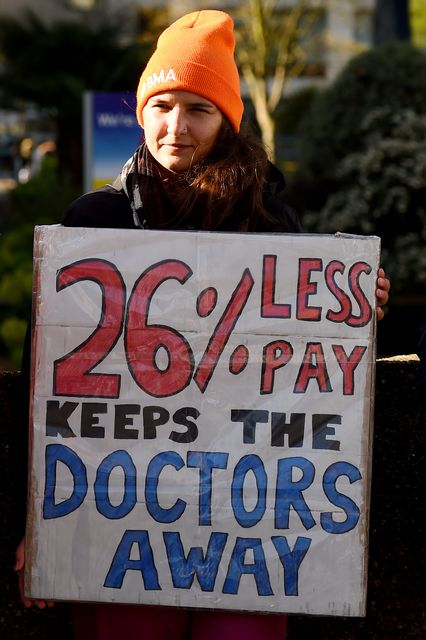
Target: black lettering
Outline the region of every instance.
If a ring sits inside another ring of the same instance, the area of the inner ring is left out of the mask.
[[[115,405],[114,438],[121,439],[138,439],[139,433],[138,429],[127,428],[128,425],[133,425],[133,415],[140,415],[141,408],[140,405],[132,404],[124,404],[122,405]]]
[[[290,414],[290,422],[286,422],[286,414],[272,412],[271,417],[271,446],[284,447],[284,438],[286,434],[288,437],[288,447],[302,447],[304,438],[305,420],[307,414],[299,413]]]
[[[245,410],[231,409],[231,422],[243,422],[243,443],[248,444],[254,444],[255,442],[256,423],[267,423],[269,419],[269,412],[265,410]]]
[[[173,416],[173,421],[177,424],[187,427],[187,431],[183,433],[175,431],[171,432],[169,437],[172,441],[180,443],[187,443],[194,442],[198,435],[198,428],[196,424],[186,418],[190,417],[197,419],[201,413],[198,410],[192,407],[185,407],[176,411]]]
[[[335,435],[335,429],[329,425],[331,424],[340,425],[342,417],[341,415],[323,414],[312,414],[312,448],[316,449],[333,450],[340,451],[340,441],[327,439],[327,435]]]
[[[105,403],[82,403],[81,418],[81,436],[91,438],[105,438],[105,428],[99,425],[99,417],[95,414],[106,414],[109,406]]]
[[[69,426],[68,419],[78,405],[78,403],[65,401],[61,407],[59,401],[48,400],[46,407],[46,436],[56,437],[60,434],[63,438],[76,437],[76,435]]]
[[[156,428],[167,423],[170,416],[169,412],[165,409],[159,406],[148,406],[143,408],[143,419],[144,439],[154,439],[157,437],[157,433]]]

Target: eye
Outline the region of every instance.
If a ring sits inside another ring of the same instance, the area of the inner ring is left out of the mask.
[[[162,102],[159,102],[152,104],[152,108],[162,111],[169,111],[171,107],[166,103]]]
[[[201,105],[193,105],[195,106],[191,107],[191,111],[200,113],[204,113],[209,114],[210,112],[208,108]]]

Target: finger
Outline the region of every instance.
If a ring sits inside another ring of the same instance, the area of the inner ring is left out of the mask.
[[[382,289],[378,289],[377,288],[376,293],[377,304],[379,307],[384,305],[388,302],[389,296],[386,290]]]
[[[19,574],[18,581],[19,591],[21,600],[23,604],[26,608],[28,608],[32,606],[33,602],[32,600],[25,597],[24,592],[24,574],[22,570]]]
[[[54,606],[55,602],[54,601],[40,600],[36,599],[38,600],[32,600],[31,603],[38,607],[40,609],[50,608]]]
[[[384,317],[384,313],[382,309],[379,306],[376,311],[376,315],[377,321],[381,321]]]
[[[19,571],[23,569],[24,568],[25,560],[25,541],[23,537],[15,552],[15,565],[14,569],[15,571]]]
[[[390,282],[388,279],[384,278],[378,278],[376,282],[378,288],[387,292],[390,290]]]
[[[390,281],[386,276],[385,272],[383,268],[379,268],[377,274],[377,278],[376,282],[378,287],[387,290],[385,291],[389,291],[390,287]]]

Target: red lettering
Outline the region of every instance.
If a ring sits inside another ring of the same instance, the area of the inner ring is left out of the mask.
[[[307,259],[301,258],[299,261],[299,267],[297,291],[297,312],[296,317],[300,320],[306,320],[319,321],[321,318],[321,307],[308,306],[308,300],[310,296],[316,294],[317,290],[317,283],[311,282],[310,277],[312,271],[322,271],[322,259]]]
[[[273,392],[275,371],[289,362],[293,354],[293,349],[290,343],[282,340],[277,340],[265,345],[263,352],[260,393],[263,394],[268,394]]]
[[[102,301],[101,316],[97,327],[87,339],[72,351],[54,362],[53,385],[53,395],[115,398],[119,397],[121,378],[119,374],[110,374],[92,373],[92,369],[105,359],[116,343],[122,330],[126,294],[124,282],[120,273],[113,263],[100,259],[85,259],[66,266],[58,271],[56,282],[58,292],[78,282],[85,281],[92,281],[100,286],[102,293]]]
[[[188,265],[180,261],[171,259],[160,262],[149,267],[136,281],[129,299],[124,338],[126,355],[129,369],[136,383],[147,393],[156,397],[167,397],[178,393],[184,389],[190,382],[194,365],[193,354],[189,344],[182,334],[168,326],[157,324],[148,325],[148,316],[152,297],[160,285],[168,279],[175,279],[182,284],[193,274]],[[156,363],[157,352],[162,348],[167,352],[168,366],[162,369]]]
[[[362,273],[370,274],[372,270],[371,266],[367,263],[363,262],[356,262],[350,269],[348,278],[349,282],[349,286],[354,297],[360,308],[360,316],[355,316],[353,315],[348,319],[347,324],[352,327],[361,327],[367,325],[372,316],[372,309],[360,285],[359,280]]]
[[[294,389],[294,393],[305,393],[310,379],[316,379],[320,393],[333,391],[332,390],[325,361],[325,357],[321,343],[308,343],[305,350],[302,364],[299,370]]]
[[[261,317],[270,318],[289,318],[291,315],[291,304],[275,304],[275,297],[276,275],[276,266],[277,256],[273,255],[265,255],[263,259],[263,265],[261,299]]]
[[[343,395],[354,395],[354,373],[356,368],[360,362],[367,348],[366,346],[356,346],[348,357],[342,345],[332,345],[333,351],[339,366],[343,374]]]
[[[335,274],[339,273],[343,274],[345,270],[345,265],[341,261],[333,260],[326,266],[325,275],[326,284],[329,290],[339,302],[341,308],[337,311],[329,310],[326,315],[327,320],[338,323],[342,322],[346,322],[347,318],[351,316],[351,301],[349,297],[336,283],[334,279]]]

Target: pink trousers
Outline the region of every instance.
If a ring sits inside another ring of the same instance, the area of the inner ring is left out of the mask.
[[[285,640],[287,620],[285,615],[269,615],[227,612],[187,611],[180,609],[143,606],[115,605],[93,605],[74,605],[73,610],[74,634],[75,640],[234,640],[241,638],[248,640]]]

